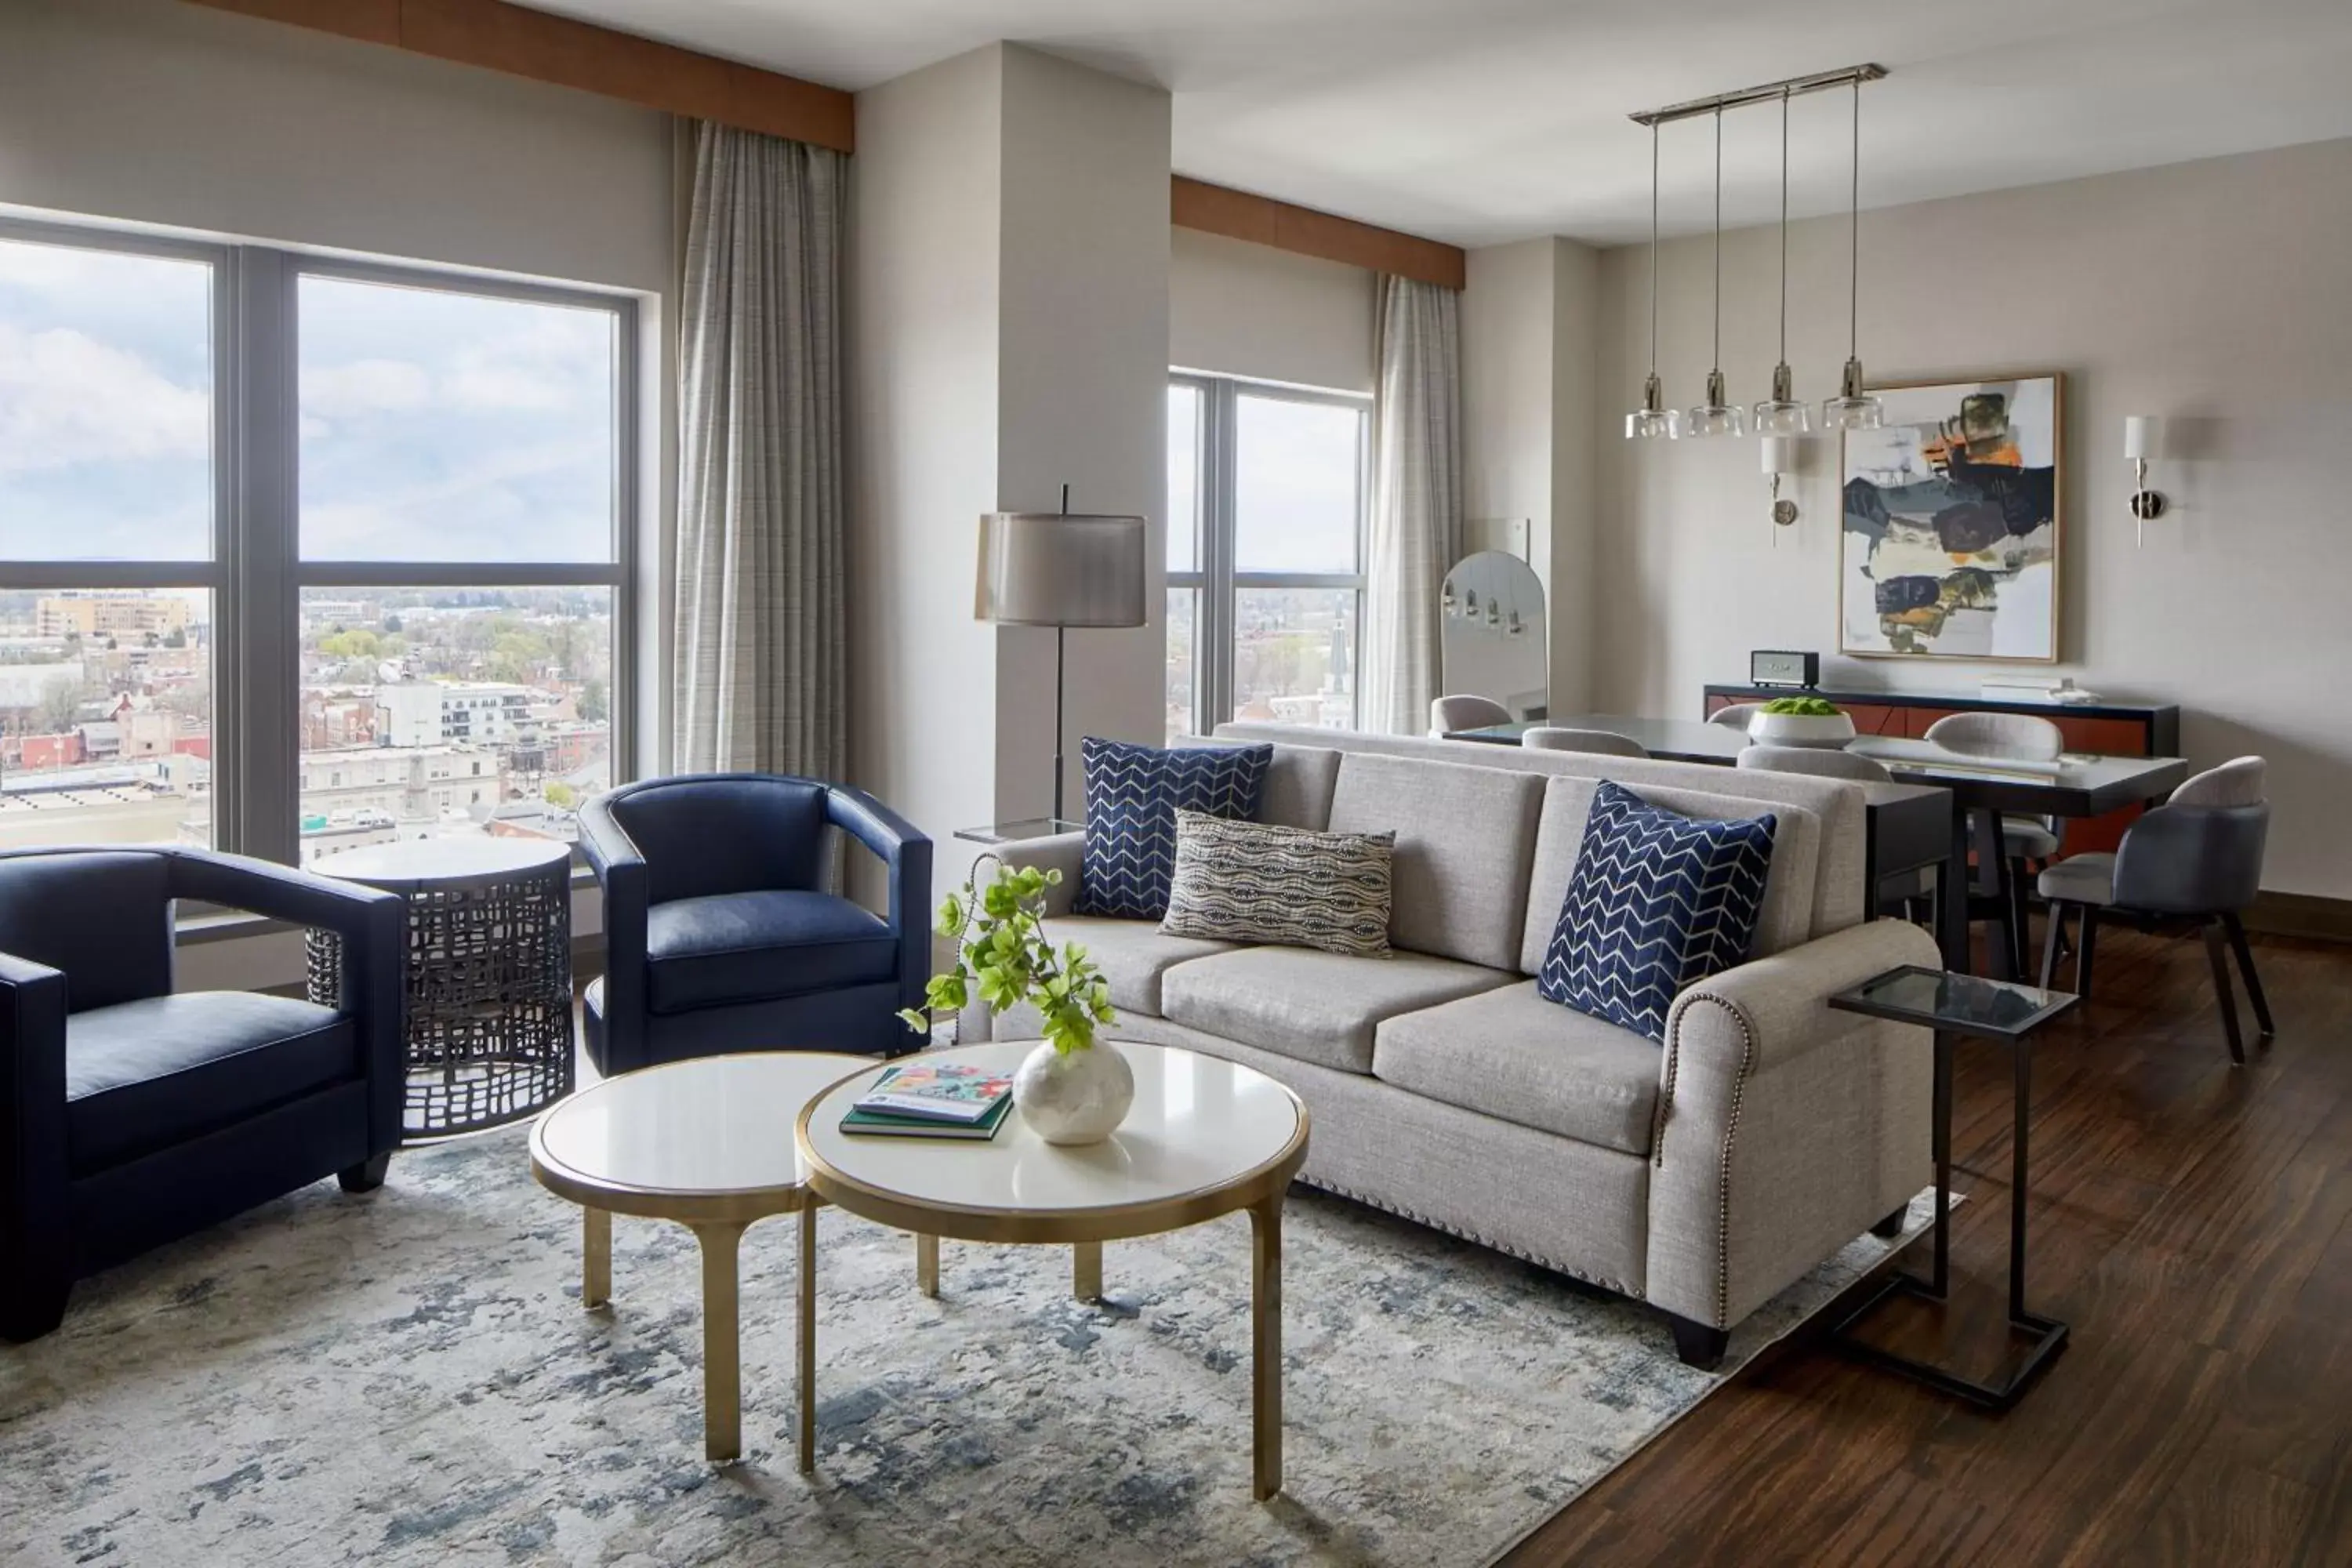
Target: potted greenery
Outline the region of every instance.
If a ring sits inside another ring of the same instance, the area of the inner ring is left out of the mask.
[[[1752,742],[1763,744],[1842,748],[1853,740],[1856,732],[1850,717],[1834,704],[1816,695],[1771,699],[1748,718],[1748,732]]]
[[[1009,867],[992,854],[975,861],[966,892],[949,894],[940,908],[937,930],[955,943],[955,964],[928,983],[925,1005],[929,1012],[960,1011],[975,996],[1000,1014],[1028,1003],[1041,1016],[1044,1039],[1015,1071],[1013,1093],[1016,1108],[1038,1136],[1054,1144],[1100,1142],[1121,1123],[1133,1101],[1133,1077],[1129,1062],[1108,1041],[1097,1041],[1097,1028],[1117,1021],[1107,983],[1080,945],[1067,942],[1057,952],[1042,930],[1047,890],[1063,880],[1059,870]],[[928,1034],[931,1022],[926,1012],[908,1009],[898,1015],[912,1029]],[[994,875],[984,890],[979,884],[982,863],[994,863]]]

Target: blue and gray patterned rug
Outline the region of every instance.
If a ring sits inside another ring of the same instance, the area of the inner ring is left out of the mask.
[[[578,1212],[531,1183],[520,1129],[397,1156],[386,1188],[354,1200],[325,1183],[80,1287],[59,1333],[0,1353],[0,1563],[320,1567],[341,1563],[842,1564],[1485,1563],[1720,1384],[1677,1363],[1658,1318],[1503,1257],[1320,1194],[1295,1198],[1286,1226],[1286,1495],[1266,1507],[1249,1500],[1248,1228],[1240,1217],[1105,1250],[1106,1305],[1072,1302],[1066,1252],[943,1244],[941,1299],[918,1294],[908,1238],[834,1211],[822,1216],[819,1475],[793,1470],[793,1222],[756,1226],[744,1249],[745,1462],[719,1471],[701,1461],[698,1284],[692,1237],[675,1226],[616,1220],[614,1308],[587,1313],[577,1306]],[[1866,1237],[1742,1326],[1726,1371],[1802,1321],[1885,1254]]]

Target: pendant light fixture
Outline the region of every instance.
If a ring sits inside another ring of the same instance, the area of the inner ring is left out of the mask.
[[[1680,435],[1680,414],[1664,405],[1662,384],[1656,369],[1658,300],[1659,127],[1654,122],[1650,125],[1653,138],[1653,199],[1652,209],[1649,353],[1649,367],[1641,406],[1625,417],[1625,433],[1628,439],[1673,439]]]
[[[1781,115],[1780,256],[1780,359],[1773,373],[1769,397],[1756,404],[1751,411],[1753,428],[1761,437],[1790,437],[1804,435],[1811,428],[1809,405],[1794,399],[1792,373],[1788,361],[1787,342],[1788,273],[1789,92],[1784,89],[1780,95]]]
[[[1714,112],[1715,136],[1714,310],[1714,361],[1706,379],[1704,401],[1689,409],[1685,416],[1685,431],[1691,437],[1738,436],[1745,432],[1745,410],[1727,403],[1726,381],[1720,369],[1721,268],[1722,110],[1719,106]]]
[[[1858,282],[1859,262],[1858,231],[1859,110],[1863,78],[1856,76],[1853,85],[1852,184],[1850,194],[1850,353],[1843,368],[1840,395],[1825,400],[1822,408],[1824,428],[1836,431],[1870,430],[1881,427],[1884,413],[1879,400],[1866,393],[1863,366],[1858,356]]]

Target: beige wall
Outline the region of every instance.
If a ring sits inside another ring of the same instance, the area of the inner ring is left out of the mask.
[[[1221,236],[1180,228],[1173,230],[1168,266],[1169,364],[1184,369],[1365,394],[1373,390],[1374,276],[1365,268],[1291,253]]]
[[[2276,816],[2264,885],[2275,890],[2352,899],[2352,840],[2338,815],[2352,758],[2340,688],[2352,664],[2352,507],[2336,459],[2352,419],[2352,310],[2345,297],[2352,236],[2352,140],[1865,213],[1863,221],[1862,353],[1874,378],[1890,382],[2048,369],[2065,372],[2062,662],[2053,669],[2106,695],[2179,703],[2185,749],[2200,766],[2252,751],[2270,757]],[[1600,707],[1629,712],[1696,715],[1703,683],[1742,679],[1752,647],[1835,648],[1838,458],[1831,441],[1813,441],[1795,493],[1805,517],[1775,549],[1755,440],[1635,446],[1622,439],[1621,415],[1638,398],[1646,327],[1647,253],[1629,247],[1602,258],[1594,429],[1598,458],[1597,649]],[[1791,237],[1790,352],[1801,397],[1832,393],[1845,348],[1843,223],[1801,223]],[[1774,357],[1775,232],[1767,228],[1727,236],[1724,366],[1736,401],[1762,395]],[[1661,365],[1673,403],[1695,402],[1707,362],[1709,243],[1698,238],[1668,243],[1663,254]],[[2169,417],[2171,452],[2152,477],[2174,506],[2135,549],[2120,428],[2127,413]],[[2013,666],[1824,658],[1825,681],[1909,690],[1972,690],[1981,677]]]

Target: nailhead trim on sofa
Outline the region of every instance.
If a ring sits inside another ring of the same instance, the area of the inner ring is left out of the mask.
[[[1714,993],[1696,991],[1686,994],[1685,1003],[1675,1013],[1670,1035],[1666,1069],[1654,1126],[1654,1166],[1663,1166],[1664,1131],[1670,1113],[1678,1068],[1681,1025],[1690,1006],[1709,1002],[1725,1009],[1738,1025],[1742,1039],[1742,1056],[1733,1087],[1731,1107],[1719,1153],[1719,1176],[1717,1300],[1713,1328],[1727,1328],[1727,1296],[1730,1164],[1733,1147],[1738,1131],[1745,1085],[1751,1069],[1754,1053],[1754,1035],[1745,1013],[1730,1000]]]
[[[1300,1181],[1319,1189],[1473,1242],[1612,1291],[1636,1301],[1645,1300],[1643,1291],[1622,1281],[1597,1277],[1552,1259],[1322,1179],[1301,1176]]]

